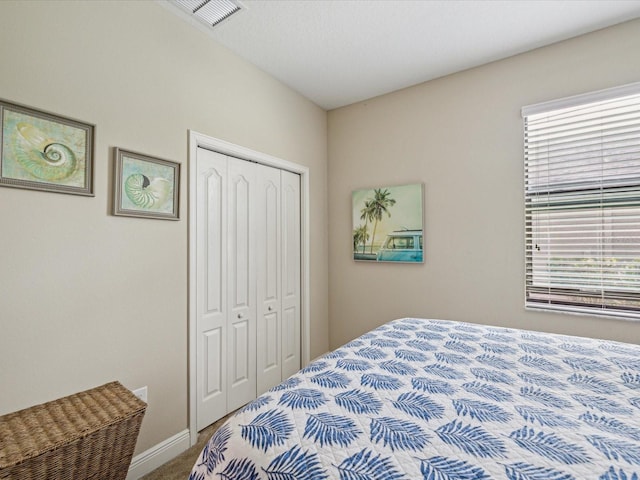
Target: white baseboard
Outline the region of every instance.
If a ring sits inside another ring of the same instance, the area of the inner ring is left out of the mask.
[[[137,480],[143,476],[171,460],[190,447],[190,439],[189,430],[186,429],[134,457],[131,462],[126,480]]]

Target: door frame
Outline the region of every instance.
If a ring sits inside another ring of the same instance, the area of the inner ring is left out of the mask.
[[[198,148],[203,148],[240,159],[273,167],[299,174],[301,178],[301,209],[301,315],[301,367],[307,365],[310,360],[310,229],[309,197],[310,193],[309,168],[304,166],[281,159],[190,130],[189,129],[188,176],[189,187],[188,206],[188,308],[188,390],[190,446],[196,445],[197,439],[196,414],[197,410],[197,395],[196,391],[197,371],[196,345],[197,341],[196,316],[196,227],[196,170],[195,165]]]

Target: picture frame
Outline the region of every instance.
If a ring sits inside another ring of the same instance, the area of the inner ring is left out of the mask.
[[[88,196],[94,196],[94,183],[93,174],[95,125],[0,99],[0,186]]]
[[[352,251],[354,260],[376,263],[384,262],[399,263],[424,263],[424,223],[423,218],[424,184],[409,184],[405,185],[380,187],[356,190],[352,192]]]
[[[171,220],[179,220],[179,203],[180,163],[174,162],[116,147],[114,151],[114,176],[113,215],[122,216]]]

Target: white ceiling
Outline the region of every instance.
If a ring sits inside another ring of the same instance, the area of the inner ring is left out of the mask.
[[[214,39],[258,67],[267,72],[325,109],[329,110],[513,55],[632,19],[640,17],[640,0],[240,0],[246,9],[208,30]]]

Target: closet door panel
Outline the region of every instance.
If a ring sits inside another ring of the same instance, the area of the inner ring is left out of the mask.
[[[222,367],[224,365],[223,358],[223,353],[224,345],[222,332],[223,328],[215,328],[207,331],[204,335],[204,360],[207,366],[205,374],[206,378],[204,397],[206,399],[224,392],[223,380],[225,377]]]
[[[197,156],[196,177],[196,194],[197,198],[196,217],[196,266],[197,289],[196,316],[197,340],[196,345],[197,369],[197,430],[203,428],[227,413],[227,376],[225,359],[227,354],[227,331],[226,316],[227,312],[226,265],[224,254],[227,245],[226,240],[227,204],[226,193],[227,160],[225,156],[199,148]]]
[[[282,379],[286,378],[300,370],[300,340],[301,302],[300,298],[301,290],[301,243],[300,200],[300,176],[286,171],[281,172],[282,224],[282,309],[283,315],[282,336]]]
[[[257,268],[256,273],[258,308],[257,331],[257,394],[263,393],[280,382],[282,377],[281,356],[281,266],[281,236],[280,201],[281,189],[280,170],[256,164],[258,190],[256,207],[257,257]]]
[[[250,347],[250,322],[247,320],[232,321],[232,335],[233,339],[231,343],[233,346],[234,359],[231,363],[233,370],[231,377],[232,387],[236,387],[250,380],[250,375],[247,351]]]
[[[228,232],[227,236],[228,286],[229,309],[228,320],[228,376],[228,409],[231,411],[254,399],[256,395],[256,312],[255,299],[256,295],[255,284],[255,236],[252,228],[255,213],[253,205],[255,190],[255,172],[250,163],[228,157]]]

